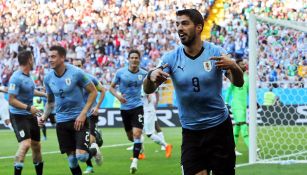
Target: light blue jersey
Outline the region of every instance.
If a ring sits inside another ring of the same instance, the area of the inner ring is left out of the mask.
[[[46,89],[47,94],[54,95],[55,99],[56,115],[56,119],[57,123],[65,122],[69,121],[74,120],[78,117],[82,110],[85,105],[84,94],[82,93],[86,90],[84,88],[91,82],[85,72],[78,68],[69,64],[66,64],[66,70],[62,76],[57,76],[54,71],[49,72],[45,77],[44,82]]]
[[[134,73],[128,70],[128,67],[123,67],[125,68],[122,68],[117,71],[112,83],[120,85],[119,86],[119,90],[124,98],[128,101],[127,102],[122,104],[121,105],[120,109],[123,110],[129,110],[143,105],[143,104],[141,96],[141,90],[143,82],[143,80],[145,77],[147,73],[145,70],[141,69],[140,68],[138,72]]]
[[[226,51],[219,47],[209,42],[204,42],[203,47],[204,49],[202,53],[195,58],[188,57],[184,52],[184,47],[182,46],[163,56],[162,66],[167,63],[168,67],[163,70],[168,73],[169,73],[174,84],[178,105],[180,120],[183,128],[194,130],[200,130],[210,128],[216,126],[226,120],[229,115],[224,103],[222,96],[222,84],[224,71],[216,68],[215,61],[208,59],[215,56],[221,56],[222,53],[226,53]]]
[[[14,72],[9,81],[9,86],[8,93],[14,95],[16,95],[16,99],[20,101],[25,104],[32,106],[33,105],[33,101],[35,86],[35,84],[32,78],[28,75],[24,74],[21,70],[18,70]],[[25,115],[29,115],[32,114],[28,111],[24,109],[17,108],[13,106],[10,105],[9,107],[9,111],[14,114]]]

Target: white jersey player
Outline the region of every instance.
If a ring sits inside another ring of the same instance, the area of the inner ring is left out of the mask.
[[[150,138],[156,143],[164,147],[165,147],[166,155],[166,156],[168,159],[171,155],[172,149],[172,145],[165,142],[165,140],[155,133],[155,124],[157,120],[156,112],[155,107],[156,101],[157,101],[155,93],[151,93],[153,94],[143,94],[143,98],[144,116],[144,127],[143,129],[145,134]]]

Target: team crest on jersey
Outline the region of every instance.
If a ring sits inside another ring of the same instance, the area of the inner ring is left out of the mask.
[[[22,131],[19,131],[20,137],[23,137],[21,138],[25,137],[25,133],[24,130],[20,130]]]
[[[11,83],[9,86],[9,90],[15,90],[16,86],[15,84]]]
[[[71,79],[69,78],[65,79],[66,86],[67,84],[69,86],[71,83]]]
[[[143,76],[142,75],[138,75],[138,79],[141,80],[142,80]]]
[[[211,61],[204,61],[203,63],[204,69],[205,71],[210,72],[212,68]]]

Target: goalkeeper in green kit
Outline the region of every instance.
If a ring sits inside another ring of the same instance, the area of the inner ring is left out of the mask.
[[[235,144],[237,144],[240,132],[246,145],[249,146],[249,140],[248,127],[246,121],[246,112],[248,95],[249,87],[249,83],[248,76],[246,72],[247,68],[246,63],[241,59],[237,59],[236,62],[242,70],[244,73],[244,85],[241,87],[237,87],[232,84],[230,86],[226,94],[226,98],[225,100],[228,107],[228,103],[231,107],[231,111],[233,115],[234,121],[234,125],[233,129],[234,135]],[[240,152],[236,151],[236,155],[242,155]],[[230,102],[231,96],[232,98],[231,103],[228,102]]]

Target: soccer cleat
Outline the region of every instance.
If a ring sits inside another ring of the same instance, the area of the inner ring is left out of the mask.
[[[172,145],[171,144],[167,144],[165,147],[165,154],[166,158],[170,158],[171,157],[172,149]]]
[[[145,159],[145,154],[144,153],[140,153],[138,157],[138,159],[142,160]]]
[[[144,160],[145,158],[145,154],[144,153],[140,153],[138,157],[139,160]],[[135,158],[131,157],[130,160],[133,160]]]
[[[133,145],[131,146],[126,148],[126,150],[130,151],[133,150]]]
[[[133,174],[135,174],[137,170],[137,163],[138,159],[134,158],[131,163],[130,169],[130,173]]]
[[[89,174],[94,173],[93,167],[87,166],[86,170],[82,173],[86,174]]]
[[[236,156],[240,156],[243,155],[243,154],[236,150],[235,149],[235,154]]]
[[[92,143],[91,148],[97,149],[95,150],[97,151],[95,156],[94,156],[96,164],[99,166],[102,164],[103,158],[101,154],[100,148],[99,147],[96,143]]]
[[[166,147],[165,146],[161,146],[161,150],[164,151],[166,150]]]

